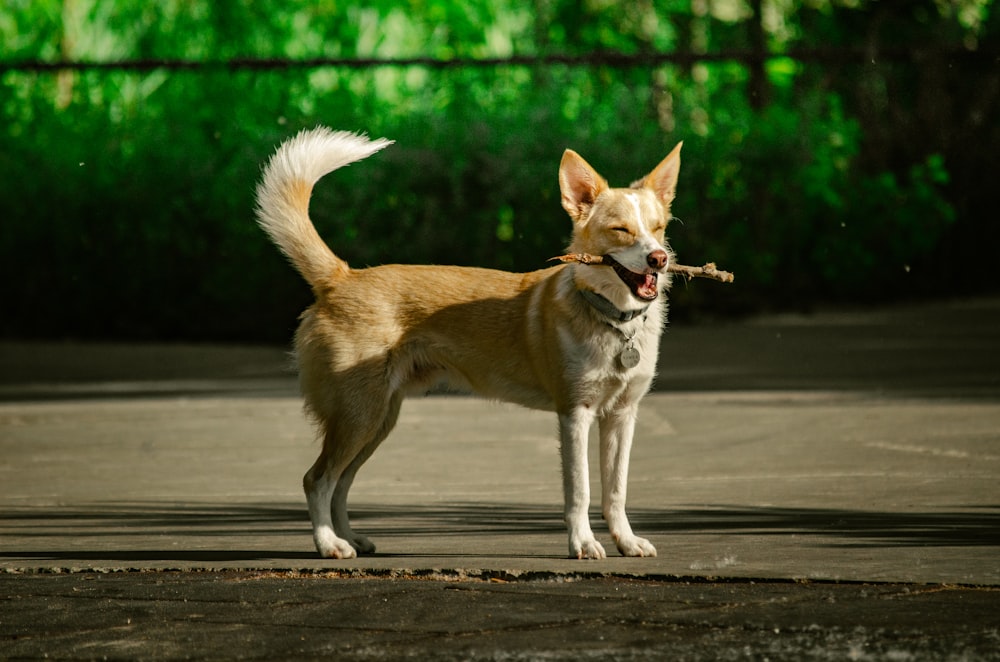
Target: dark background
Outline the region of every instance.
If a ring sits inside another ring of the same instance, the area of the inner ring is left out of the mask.
[[[563,148],[575,148],[616,186],[646,174],[680,139],[686,144],[670,239],[682,262],[713,261],[737,274],[736,284],[680,283],[671,294],[675,319],[997,293],[992,256],[1000,234],[995,206],[1000,148],[1000,16],[990,0],[772,3],[763,0],[623,1],[302,2],[270,0],[252,3],[43,0],[0,9],[0,274],[4,286],[0,336],[15,339],[85,339],[285,342],[311,294],[253,222],[253,191],[262,163],[284,137],[319,123],[396,139],[397,145],[320,183],[313,198],[313,219],[332,248],[356,267],[389,262],[466,264],[521,270],[540,268],[565,246],[571,226],[559,204],[556,171]]]

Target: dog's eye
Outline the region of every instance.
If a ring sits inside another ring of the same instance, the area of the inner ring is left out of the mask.
[[[612,231],[619,232],[627,234],[631,234],[630,230],[626,227],[622,226],[617,226],[619,227],[614,227],[613,226]]]

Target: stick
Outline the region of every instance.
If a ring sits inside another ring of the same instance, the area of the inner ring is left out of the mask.
[[[714,262],[707,263],[701,267],[695,267],[677,264],[672,262],[668,266],[668,271],[682,275],[689,281],[695,277],[700,277],[712,279],[724,283],[732,283],[735,277],[733,273],[717,269]]]
[[[668,272],[680,274],[688,280],[697,277],[712,279],[724,283],[733,283],[735,274],[717,268],[714,262],[710,262],[700,267],[696,267],[678,264],[671,262],[668,266]],[[577,262],[582,264],[593,265],[605,264],[603,256],[580,253],[559,256],[549,259],[564,262]]]

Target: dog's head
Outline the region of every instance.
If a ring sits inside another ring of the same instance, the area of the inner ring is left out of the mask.
[[[632,184],[628,189],[613,188],[576,152],[566,149],[560,165],[559,174],[562,204],[574,222],[573,238],[568,252],[601,255],[612,268],[588,267],[585,280],[622,308],[634,307],[634,300],[646,302],[656,299],[660,291],[669,284],[665,277],[672,254],[665,239],[665,229],[671,217],[670,205],[674,198],[680,163],[681,144],[678,144],[668,156],[645,177]]]

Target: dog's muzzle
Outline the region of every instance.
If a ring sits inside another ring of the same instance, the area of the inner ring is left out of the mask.
[[[638,273],[627,268],[609,255],[602,256],[605,263],[611,266],[620,279],[626,284],[634,295],[641,300],[652,301],[658,297],[658,272],[666,268],[669,261],[669,256],[665,251],[657,250],[647,255],[647,263],[653,271]]]

